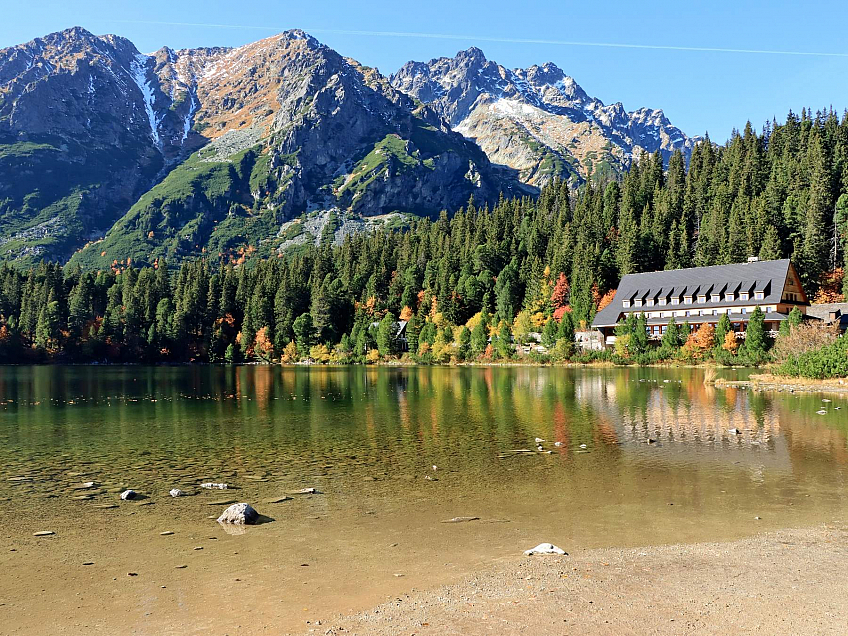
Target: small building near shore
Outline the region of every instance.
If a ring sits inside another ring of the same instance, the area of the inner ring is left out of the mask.
[[[738,338],[743,338],[752,312],[757,306],[764,313],[765,329],[776,336],[780,324],[796,306],[805,315],[810,305],[795,267],[788,259],[769,261],[750,260],[746,263],[631,274],[623,276],[612,302],[596,314],[591,326],[602,334],[604,347],[613,347],[615,342],[614,328],[630,314],[644,314],[647,321],[649,339],[660,341],[672,316],[678,324],[688,321],[693,329],[705,323],[716,326],[722,315],[726,313]]]
[[[828,303],[811,305],[808,309],[807,314],[808,318],[818,320],[827,325],[836,325],[841,333],[848,331],[848,303]]]

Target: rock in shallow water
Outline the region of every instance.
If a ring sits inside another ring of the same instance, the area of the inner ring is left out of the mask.
[[[228,507],[217,520],[220,523],[225,523],[241,525],[248,525],[255,524],[260,515],[248,503],[237,503]]]
[[[120,494],[120,500],[130,500],[135,499],[138,495],[135,490],[128,489]]]

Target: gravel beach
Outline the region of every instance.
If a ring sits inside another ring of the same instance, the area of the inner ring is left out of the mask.
[[[848,524],[836,523],[809,529],[772,532],[734,542],[578,551],[564,557],[515,557],[454,585],[403,596],[361,614],[333,618],[307,625],[305,634],[348,635],[386,635],[437,634],[441,635],[528,634],[846,634],[848,612]]]

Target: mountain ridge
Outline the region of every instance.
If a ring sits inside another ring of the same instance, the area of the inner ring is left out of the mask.
[[[475,140],[493,161],[518,169],[524,182],[539,187],[557,177],[581,182],[594,175],[601,176],[607,171],[617,173],[626,168],[644,152],[661,152],[666,160],[678,149],[687,159],[698,139],[689,137],[671,124],[661,109],[640,108],[628,113],[619,101],[610,105],[588,95],[580,85],[552,62],[511,70],[487,58],[481,49],[472,47],[452,57],[433,58],[428,62],[409,62],[390,77],[393,85],[431,106],[451,124],[454,129]]]
[[[432,215],[461,208],[472,195],[479,203],[495,202],[500,194],[532,194],[553,178],[569,179],[575,185],[604,171],[598,168],[609,154],[610,175],[630,161],[574,104],[585,104],[601,115],[608,112],[552,63],[511,72],[488,60],[478,48],[426,63],[411,62],[389,77],[337,52],[298,28],[238,47],[168,48],[143,55],[128,39],[113,35],[97,36],[78,26],[0,50],[0,257],[30,264],[45,258],[97,268],[210,254],[226,259],[238,258],[247,250],[269,256],[292,244],[293,220],[316,214],[332,227],[313,239],[342,241],[346,228],[374,225],[343,222],[364,217],[403,218],[404,214]],[[584,137],[579,152],[569,152],[555,137],[577,126]],[[660,110],[640,114],[647,127],[668,124]],[[471,91],[471,83],[483,77],[486,86]],[[540,113],[546,118],[539,131],[532,128]],[[622,135],[620,142],[632,153],[636,147]]]

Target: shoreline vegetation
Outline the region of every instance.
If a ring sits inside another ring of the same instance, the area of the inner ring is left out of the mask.
[[[261,258],[257,246],[244,246],[235,260],[223,252],[195,258],[191,233],[163,259],[149,257],[147,262],[118,255],[100,272],[46,262],[25,271],[7,262],[0,266],[0,363],[89,362],[149,363],[228,362],[371,364],[395,360],[423,364],[493,363],[518,359],[526,363],[635,364],[677,363],[761,367],[774,362],[780,374],[813,378],[848,377],[848,339],[805,322],[797,310],[782,324],[779,335],[764,331],[762,310],[752,312],[745,333],[737,333],[725,314],[716,326],[669,322],[659,342],[647,335],[645,318],[631,316],[616,328],[615,349],[585,352],[578,345],[597,312],[612,302],[620,278],[631,273],[742,262],[752,254],[763,260],[788,257],[796,264],[806,293],[815,302],[841,302],[848,288],[842,265],[848,249],[848,115],[840,122],[833,113],[804,114],[757,134],[750,125],[721,147],[706,140],[695,148],[688,166],[678,152],[666,162],[660,154],[644,156],[616,180],[592,181],[577,189],[555,179],[535,197],[502,198],[494,205],[479,206],[472,200],[453,215],[411,219],[409,225],[347,236],[340,245],[329,235],[272,258]]]

